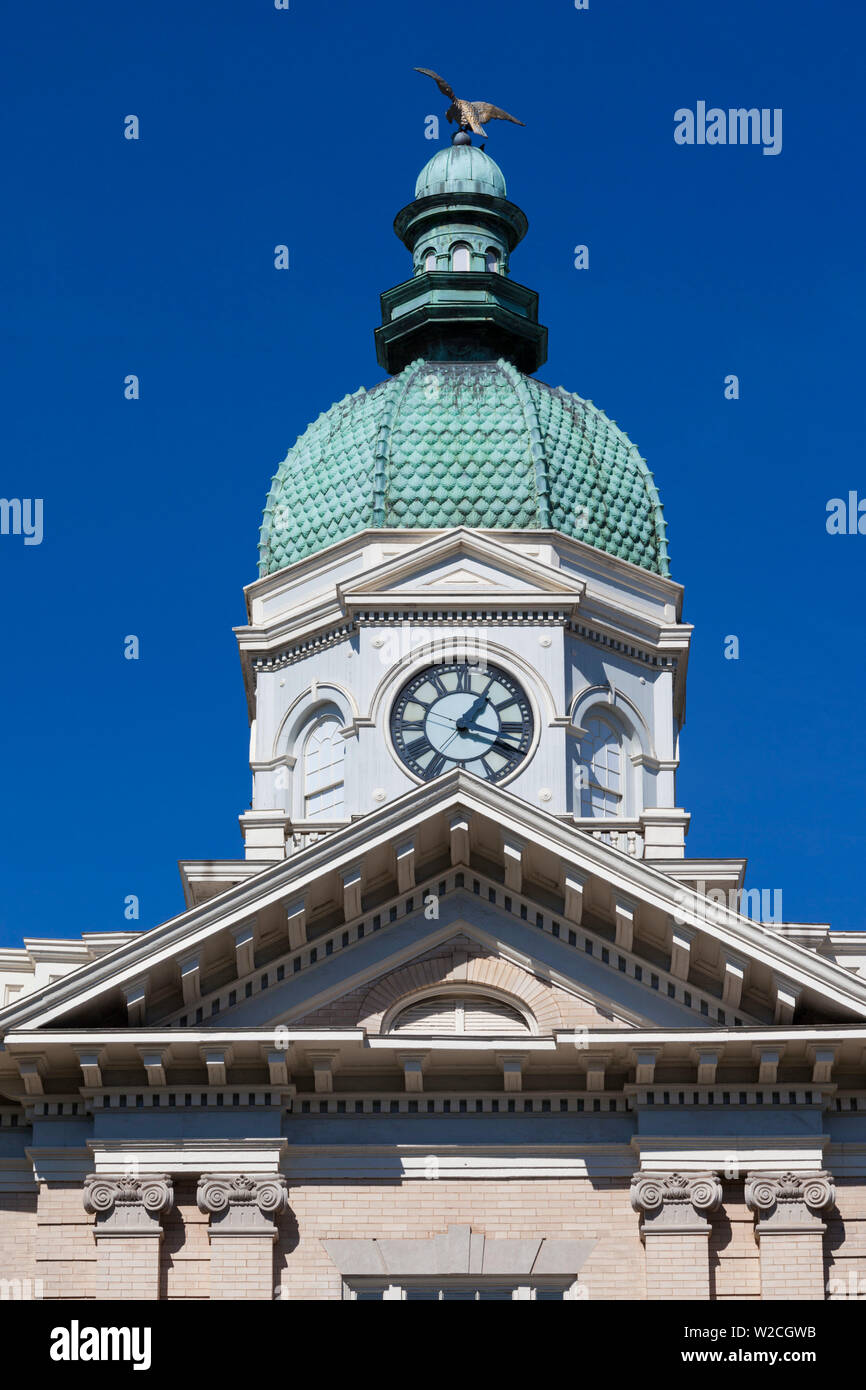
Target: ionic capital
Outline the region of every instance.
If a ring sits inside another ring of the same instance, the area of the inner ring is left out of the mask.
[[[172,1208],[174,1196],[171,1177],[165,1174],[158,1174],[135,1177],[124,1174],[91,1174],[84,1180],[83,1201],[85,1210],[96,1217],[95,1233],[97,1237],[110,1236],[160,1235],[160,1215]]]
[[[819,1213],[835,1203],[835,1189],[831,1174],[824,1171],[798,1173],[788,1172],[750,1174],[745,1181],[745,1198],[747,1206],[759,1219],[757,1229],[758,1233],[790,1232],[794,1230],[813,1230],[821,1226]]]
[[[632,1208],[643,1216],[642,1234],[695,1234],[708,1233],[710,1228],[704,1216],[720,1207],[722,1197],[721,1183],[715,1173],[683,1173],[675,1172],[637,1173],[632,1180],[630,1196]]]
[[[276,1238],[274,1219],[287,1208],[288,1197],[285,1179],[280,1175],[211,1174],[200,1176],[197,1189],[197,1203],[200,1210],[211,1215],[211,1235],[263,1235]]]

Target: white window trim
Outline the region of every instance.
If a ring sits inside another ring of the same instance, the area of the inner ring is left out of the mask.
[[[580,1298],[580,1283],[566,1276],[541,1278],[522,1284],[512,1277],[491,1275],[460,1276],[422,1275],[418,1276],[404,1276],[405,1282],[400,1284],[390,1283],[384,1279],[360,1277],[342,1280],[342,1296],[344,1300],[357,1301],[360,1292],[382,1290],[382,1301],[409,1301],[409,1292],[414,1289],[438,1289],[438,1301],[447,1301],[443,1294],[448,1290],[476,1289],[475,1301],[481,1301],[479,1291],[485,1289],[510,1289],[511,1301],[537,1301],[538,1292],[552,1289],[562,1292],[563,1301],[574,1301]]]

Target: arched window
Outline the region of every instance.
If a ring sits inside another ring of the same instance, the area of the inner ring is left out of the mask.
[[[397,1015],[391,1024],[390,1031],[415,1034],[462,1034],[504,1036],[527,1034],[531,1031],[526,1019],[518,1009],[496,998],[466,994],[428,996],[410,1004]]]
[[[432,248],[428,248],[424,253],[423,257],[424,271],[436,271],[436,251]]]
[[[611,725],[601,718],[592,717],[585,720],[586,735],[581,739],[581,816],[601,817],[618,816],[624,813],[624,788],[623,749],[619,735]]]
[[[488,248],[485,253],[485,264],[487,272],[500,273],[500,259],[498,251],[493,248]]]
[[[331,715],[318,721],[309,732],[304,746],[303,763],[304,793],[303,798],[303,814],[306,819],[322,818],[340,820],[344,813],[344,770],[345,742],[341,733],[339,720]]]
[[[469,271],[471,268],[471,247],[466,243],[456,243],[452,248],[451,255],[453,271]]]

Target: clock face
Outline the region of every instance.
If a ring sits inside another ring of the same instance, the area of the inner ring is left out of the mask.
[[[533,718],[528,699],[519,684],[503,670],[490,664],[483,668],[461,662],[433,666],[415,676],[402,689],[391,711],[391,730],[393,741],[401,759],[414,774],[426,782],[458,766],[492,782],[500,781],[514,771],[529,751],[533,735]]]

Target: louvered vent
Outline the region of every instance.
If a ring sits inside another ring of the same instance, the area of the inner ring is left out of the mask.
[[[392,1025],[392,1031],[419,1034],[463,1034],[504,1036],[529,1033],[530,1029],[525,1019],[518,1010],[500,1001],[480,996],[453,996],[427,998],[409,1006],[398,1015]]]

